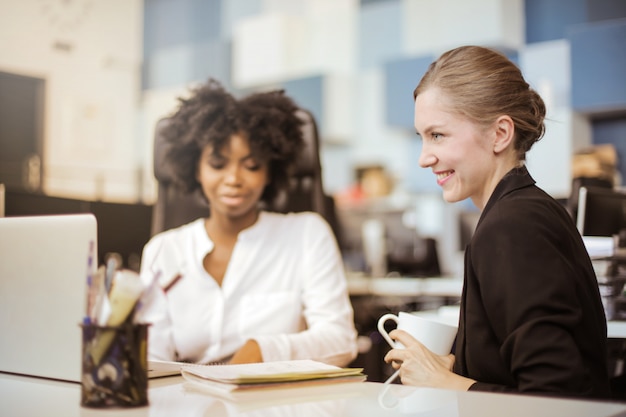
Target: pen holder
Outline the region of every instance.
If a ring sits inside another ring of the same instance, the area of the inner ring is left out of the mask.
[[[148,405],[147,390],[148,383],[147,372],[147,342],[148,324],[131,324],[116,326],[101,326],[89,324],[82,324],[82,369],[81,392],[81,405],[87,407],[98,408],[135,407]]]

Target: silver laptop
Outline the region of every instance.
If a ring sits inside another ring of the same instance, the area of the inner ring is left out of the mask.
[[[0,218],[0,371],[76,382],[80,381],[81,365],[81,331],[79,326],[86,312],[86,282],[89,272],[94,272],[97,266],[97,219],[91,214],[73,214],[69,215],[56,215]]]

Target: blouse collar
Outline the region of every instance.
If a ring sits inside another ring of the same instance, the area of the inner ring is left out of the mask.
[[[214,248],[214,243],[209,236],[205,228],[205,218],[201,218],[196,220],[192,226],[193,239],[195,243],[194,248],[194,253],[196,260],[202,263],[207,254],[209,254]],[[260,210],[258,219],[254,224],[240,232],[238,236],[238,241],[250,239],[254,239],[258,236],[266,233],[266,229],[268,213]]]

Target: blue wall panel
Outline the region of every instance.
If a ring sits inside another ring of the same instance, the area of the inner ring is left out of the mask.
[[[142,89],[170,87],[197,81],[203,81],[212,76],[222,81],[227,89],[230,85],[231,55],[230,42],[220,40],[221,10],[221,0],[144,0],[144,61],[142,71]]]
[[[187,28],[189,23],[186,18],[187,11],[183,7],[179,7],[174,1],[168,0],[145,0],[144,5],[144,58],[149,57],[157,50],[163,48],[184,43],[187,38],[186,34]]]
[[[156,51],[149,57],[144,60],[142,71],[142,89],[156,89],[181,86],[194,82],[206,81],[210,77],[217,78],[226,88],[231,89],[231,62],[232,46],[230,42],[217,40],[209,40],[209,41],[193,43],[176,47],[166,48]]]
[[[231,72],[232,52],[232,44],[227,41],[213,40],[194,44],[194,51],[192,59],[190,76],[193,81],[204,81],[211,77],[219,80],[226,89],[233,91]]]
[[[571,45],[572,87],[572,106],[575,110],[586,113],[599,113],[617,110],[626,110],[626,19],[619,19],[610,21],[576,26],[569,31],[568,38]]]
[[[362,7],[359,13],[358,46],[359,60],[359,65],[361,68],[378,67],[386,61],[390,59],[396,59],[402,56],[403,35],[402,28],[402,3],[397,0],[387,0],[383,2],[379,2]]]
[[[547,41],[559,39],[563,39],[569,25],[587,22],[587,0],[525,0],[526,42],[531,43]]]
[[[405,59],[387,62],[384,67],[385,75],[385,101],[386,121],[388,125],[398,127],[405,128],[414,131],[414,110],[413,91],[428,68],[429,64],[435,60],[435,56],[424,56],[416,58]]]
[[[219,39],[221,28],[221,0],[144,0],[144,58],[148,58],[153,54],[162,49],[215,39]]]
[[[222,3],[221,37],[227,39],[231,39],[233,29],[237,22],[242,19],[260,14],[263,12],[263,0],[227,0]]]
[[[320,129],[324,127],[323,108],[323,77],[319,76],[314,76],[300,79],[296,79],[283,82],[282,86],[285,90],[286,94],[290,96],[299,106],[308,110],[315,116],[318,125]]]

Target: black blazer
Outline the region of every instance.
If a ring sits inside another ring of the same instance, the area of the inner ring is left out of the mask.
[[[525,167],[513,169],[500,181],[486,205],[465,255],[465,273],[454,372],[479,381],[469,389],[478,390],[607,398],[610,394],[607,364],[607,338],[606,321],[595,274],[586,249],[571,217],[561,205],[538,187]]]

